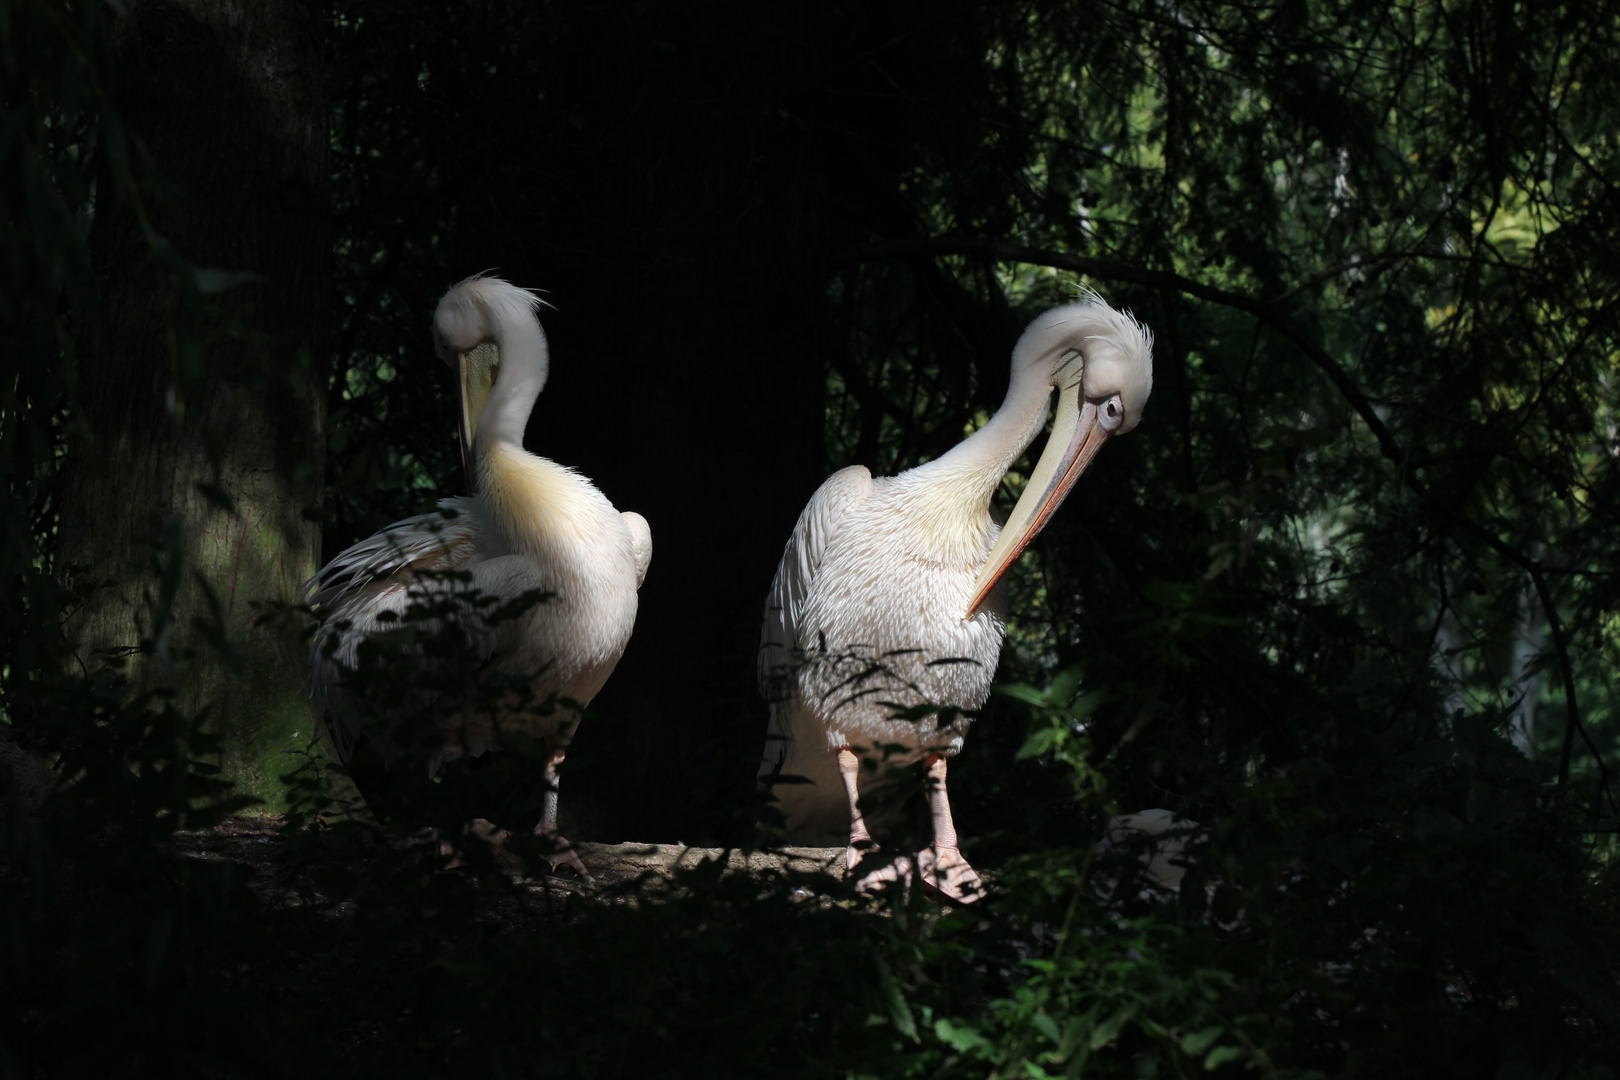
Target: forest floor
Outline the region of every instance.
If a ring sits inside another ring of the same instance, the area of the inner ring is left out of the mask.
[[[844,848],[792,848],[768,852],[662,844],[579,843],[577,852],[592,874],[587,881],[568,869],[544,874],[506,850],[474,872],[451,869],[427,833],[407,839],[372,826],[328,829],[295,826],[276,815],[235,816],[212,828],[177,831],[167,848],[182,859],[247,868],[249,889],[260,912],[277,916],[271,932],[281,948],[268,965],[248,974],[245,964],[227,975],[277,1001],[299,994],[329,1017],[323,1035],[348,1059],[422,1038],[415,1000],[399,1011],[399,989],[389,981],[399,972],[464,970],[439,966],[450,954],[499,980],[516,977],[480,949],[515,949],[527,957],[550,955],[539,943],[555,942],[560,928],[576,928],[581,949],[593,942],[593,916],[614,920],[625,909],[647,911],[666,903],[702,905],[705,890],[736,896],[742,875],[801,910],[863,905],[843,879]],[[426,976],[418,985],[429,1002],[444,988]],[[355,1008],[355,995],[363,996],[369,1005]]]
[[[843,879],[845,849],[841,847],[790,847],[767,852],[664,844],[622,844],[581,843],[576,848],[592,877],[585,881],[568,869],[527,884],[536,889],[558,889],[577,895],[621,898],[630,892],[658,893],[671,887],[677,870],[692,868],[704,862],[725,859],[729,871],[755,874],[778,872],[823,887],[817,891],[837,892]],[[175,832],[172,847],[183,856],[204,860],[224,860],[247,866],[255,872],[255,890],[263,896],[284,891],[288,884],[289,867],[284,855],[289,838],[283,819],[276,815],[236,816],[213,828]],[[366,853],[350,846],[332,849],[332,858],[347,861],[353,870],[366,860]]]

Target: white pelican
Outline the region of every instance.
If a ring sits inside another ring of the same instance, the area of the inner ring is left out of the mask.
[[[605,683],[628,643],[637,614],[637,593],[652,556],[647,521],[633,512],[620,513],[586,477],[522,448],[525,424],[548,375],[548,346],[536,316],[538,298],[498,278],[477,276],[452,287],[439,303],[432,322],[436,352],[458,375],[462,456],[470,496],[440,500],[439,511],[395,523],[332,559],[305,588],[323,619],[310,657],[318,706],[330,720],[340,756],[347,761],[360,738],[366,703],[345,698],[342,674],[355,669],[362,641],[399,629],[408,606],[438,609],[437,618],[458,623],[481,659],[478,684],[522,688],[492,707],[488,693],[473,702],[413,699],[437,729],[424,748],[430,772],[451,756],[477,756],[498,745],[500,731],[518,730],[547,742],[543,817],[535,832],[554,836],[562,860],[584,874],[579,858],[556,833],[556,773],[575,720],[567,708],[543,707],[553,695],[585,706]],[[386,716],[381,730],[367,730],[386,760],[400,756],[399,716]],[[485,618],[494,606],[532,602],[514,618]]]
[[[916,859],[925,884],[956,900],[973,900],[983,886],[958,849],[946,789],[946,761],[960,750],[970,717],[988,698],[1006,623],[1001,578],[1055,510],[1103,443],[1136,427],[1151,388],[1151,335],[1133,319],[1091,294],[1086,300],[1049,311],[1031,322],[1013,350],[1010,386],[1003,404],[989,422],[944,456],[896,476],[876,479],[861,465],[840,470],[823,483],[798,519],[767,599],[759,660],[760,687],[772,709],[762,777],[789,774],[812,782],[776,786],[788,837],[806,843],[848,833],[847,865],[852,871],[871,844],[857,798],[861,756],[883,767],[926,761],[935,842]],[[1053,387],[1059,391],[1052,436],[1006,526],[998,530],[989,508],[1001,478],[1043,428]],[[903,858],[861,880],[862,889],[911,874],[911,861]],[[917,719],[917,707],[929,705],[942,711]]]

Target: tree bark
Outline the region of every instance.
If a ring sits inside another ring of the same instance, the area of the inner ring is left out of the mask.
[[[117,92],[129,129],[147,149],[168,188],[152,193],[146,218],[130,206],[99,206],[91,235],[101,316],[80,375],[82,423],[65,479],[60,553],[81,586],[94,585],[68,625],[82,662],[93,667],[99,650],[127,648],[155,635],[157,649],[140,657],[132,674],[141,686],[171,685],[221,739],[220,765],[239,790],[280,807],[285,775],[313,730],[300,619],[256,620],[271,605],[295,600],[300,583],[318,567],[319,529],[305,512],[320,506],[323,462],[324,371],[328,361],[331,297],[327,135],[320,11],[298,0],[167,0],[135,3],[121,31]],[[179,571],[169,631],[153,622],[164,569]]]

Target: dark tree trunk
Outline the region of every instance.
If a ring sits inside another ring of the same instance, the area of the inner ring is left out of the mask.
[[[83,425],[65,487],[62,553],[82,581],[109,581],[89,598],[69,627],[81,654],[130,645],[153,632],[154,563],[185,559],[166,651],[134,674],[146,684],[177,679],[187,706],[210,705],[210,724],[223,740],[222,765],[240,790],[278,803],[289,751],[304,747],[312,728],[304,653],[295,618],[254,626],[260,602],[289,601],[317,564],[320,531],[304,512],[321,505],[324,383],[331,301],[327,134],[320,10],[297,0],[138,2],[123,30],[118,95],[131,130],[147,148],[169,188],[153,194],[155,244],[129,206],[100,206],[92,237],[102,317],[81,374]],[[201,270],[195,290],[178,287],[164,245]],[[206,643],[216,611],[210,589],[234,665]],[[177,326],[202,331],[191,340]]]
[[[826,43],[838,27],[821,5],[623,7],[618,25],[589,25],[591,48],[557,50],[567,66],[547,88],[547,101],[573,113],[578,133],[556,150],[552,184],[534,195],[545,221],[545,283],[558,310],[545,318],[553,340],[553,379],[529,427],[529,448],[581,468],[622,509],[639,510],[651,523],[655,551],[633,640],[576,741],[563,782],[563,831],[583,838],[674,841],[737,835],[763,744],[763,713],[753,686],[753,660],[763,599],[789,531],[823,473],[823,367],[816,344],[824,281],[825,186],[810,139],[780,108],[824,75]]]

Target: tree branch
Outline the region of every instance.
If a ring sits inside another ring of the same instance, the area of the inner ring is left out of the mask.
[[[1296,343],[1324,373],[1367,424],[1379,442],[1383,455],[1399,466],[1407,460],[1385,424],[1340,365],[1296,320],[1272,303],[1208,285],[1172,272],[1153,270],[1089,257],[1050,251],[982,238],[939,237],[910,240],[878,241],[844,251],[830,261],[834,267],[918,254],[947,255],[978,255],[996,260],[1049,266],[1113,280],[1126,281],[1158,289],[1170,289],[1254,314]]]

